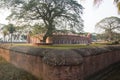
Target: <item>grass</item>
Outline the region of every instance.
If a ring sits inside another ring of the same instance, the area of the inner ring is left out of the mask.
[[[31,46],[35,47],[44,48],[57,49],[72,49],[79,48],[83,48],[96,47],[104,46],[106,45],[96,44],[92,44],[88,45],[82,44],[60,44],[46,45],[41,45],[37,46],[30,44],[15,44],[12,46]]]
[[[52,45],[44,46],[42,45],[38,47],[43,48],[47,48],[60,49],[71,49],[80,48],[84,48],[95,47],[102,46],[98,44],[83,45],[79,44],[60,44],[58,45]]]
[[[17,68],[11,64],[10,64],[7,62],[1,57],[0,58],[0,80],[39,80],[30,74],[22,70]]]
[[[13,43],[12,46],[31,46],[35,47],[44,48],[57,49],[70,49],[81,48],[85,48],[96,47],[100,47],[108,45],[114,45],[110,42],[107,42],[97,43],[98,42],[90,44],[89,45],[83,44],[60,44],[46,45],[41,45],[37,46],[32,44],[25,44],[27,43],[21,44],[22,43],[18,44]],[[7,43],[9,44],[3,44],[9,46],[12,44]]]

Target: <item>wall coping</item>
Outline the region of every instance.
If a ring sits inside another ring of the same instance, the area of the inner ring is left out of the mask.
[[[120,51],[120,45],[114,46],[97,47],[91,48],[84,48],[72,49],[68,50],[60,49],[53,49],[41,48],[29,46],[14,46],[12,47],[8,46],[0,45],[0,48],[7,49],[11,51],[17,52],[22,54],[26,54],[30,55],[37,56],[41,57],[43,62],[49,65],[58,66],[66,66],[73,65],[71,66],[81,65],[83,62],[83,57],[94,56],[92,55],[97,55],[113,51]]]
[[[63,66],[76,65],[80,65],[83,61],[83,60],[82,56],[78,54],[71,50],[63,50],[53,49],[41,48],[29,46],[14,46],[16,47],[12,47],[11,46],[10,51],[18,52],[22,54],[26,54],[30,55],[37,56],[41,57],[44,63],[55,66],[62,66],[65,65]]]
[[[107,53],[107,52],[118,51],[120,50],[120,45],[109,45],[111,46],[98,47],[84,48],[77,49],[73,49],[74,52],[75,50],[75,52],[80,54],[81,56],[85,57],[97,55]]]

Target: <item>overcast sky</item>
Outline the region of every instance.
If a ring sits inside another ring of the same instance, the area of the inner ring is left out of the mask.
[[[0,24],[7,24],[9,22],[6,20],[5,19],[10,13],[11,12],[6,9],[2,9],[4,10],[0,9]]]
[[[84,22],[84,31],[87,32],[96,32],[95,25],[95,24],[104,18],[112,16],[115,16],[120,17],[120,15],[118,15],[116,6],[113,4],[113,0],[103,0],[103,1],[99,7],[97,7],[93,6],[93,0],[84,0],[84,2],[80,2],[80,0],[79,1],[83,6],[85,9],[84,10],[84,14],[82,15]]]
[[[93,0],[83,0],[81,3],[81,0],[78,0],[80,4],[82,4],[85,9],[84,10],[84,15],[83,13],[82,17],[84,21],[84,31],[87,32],[96,32],[95,28],[95,24],[101,20],[102,19],[106,17],[115,16],[116,16],[120,17],[120,15],[118,15],[116,6],[113,4],[113,0],[103,0],[102,4],[98,7],[93,6]],[[5,10],[0,10],[0,23],[5,24],[9,22],[5,20],[6,16],[7,16],[11,13],[10,12],[4,9]]]

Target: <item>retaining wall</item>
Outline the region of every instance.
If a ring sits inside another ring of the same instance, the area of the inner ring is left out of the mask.
[[[66,50],[48,49],[43,49],[35,47],[22,46],[10,47],[2,45],[0,47],[0,56],[4,57],[7,61],[13,64],[18,67],[23,69],[31,73],[40,79],[45,80],[83,80],[88,77],[98,72],[111,65],[120,61],[120,46],[110,46],[98,48],[92,48],[74,49]]]

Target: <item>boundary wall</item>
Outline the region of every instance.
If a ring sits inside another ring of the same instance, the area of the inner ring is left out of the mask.
[[[29,72],[40,79],[41,80],[84,80],[88,77],[104,69],[113,64],[120,62],[120,46],[109,46],[98,48],[99,47],[94,48],[90,48],[72,49],[68,50],[50,49],[44,49],[36,47],[24,46],[19,46],[11,47],[3,45],[0,45],[0,56],[1,56],[7,60],[9,62],[15,65],[16,67],[21,68]]]

